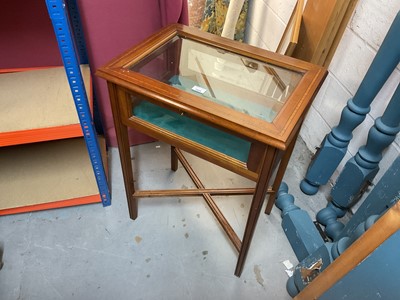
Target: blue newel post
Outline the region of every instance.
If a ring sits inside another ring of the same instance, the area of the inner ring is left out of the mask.
[[[380,48],[370,66],[354,97],[348,101],[347,106],[343,109],[339,124],[326,136],[309,167],[305,179],[301,182],[300,187],[305,194],[312,195],[318,191],[319,186],[327,183],[346,153],[348,145],[352,137],[352,131],[364,120],[366,115],[370,110],[370,105],[377,94],[390,75],[396,67],[400,60],[400,13],[399,11],[389,30]]]
[[[294,297],[308,285],[332,263],[337,258],[371,227],[377,220],[382,215],[391,207],[400,201],[400,187],[399,183],[400,175],[400,157],[397,157],[356,212],[347,223],[344,229],[336,229],[341,231],[340,235],[332,242],[325,242],[318,231],[315,227],[308,213],[294,204],[295,200],[294,196],[288,193],[288,186],[284,183],[282,183],[277,194],[276,206],[281,210],[282,222],[282,227],[299,261],[294,270],[293,276],[288,279],[286,287],[289,294]],[[391,274],[382,274],[388,281]],[[382,116],[386,124],[389,122]],[[336,218],[331,221],[336,223]],[[342,228],[344,225],[338,225]],[[375,269],[370,271],[375,272]]]
[[[343,237],[338,241],[333,243],[327,242],[320,247],[296,266],[292,277],[288,279],[286,286],[288,292],[291,297],[294,297],[310,283],[334,261],[375,223],[379,217],[379,215],[372,215],[357,226],[357,228],[348,236]]]
[[[324,244],[324,241],[315,226],[307,212],[294,204],[294,196],[288,193],[288,187],[286,183],[282,182],[278,191],[275,205],[283,212],[281,213],[282,219],[282,227],[298,260],[301,261],[311,254]]]
[[[382,151],[386,148],[393,142],[397,134],[400,130],[400,84],[396,90],[382,117],[376,119],[374,126],[370,129],[366,145],[361,147],[355,156],[348,161],[345,166],[331,192],[331,201],[326,208],[322,209],[317,215],[318,222],[326,226],[326,232],[328,236],[335,240],[343,228],[342,224],[336,220],[344,215],[347,210],[360,198],[362,189],[375,177],[379,170],[379,163],[382,158]]]
[[[290,296],[294,297],[302,290],[316,277],[330,265],[332,261],[338,257],[356,240],[367,230],[372,226],[379,217],[378,215],[369,216],[366,220],[362,222],[349,234],[334,242],[325,242],[316,228],[307,212],[301,209],[294,204],[294,196],[288,193],[288,187],[286,183],[282,182],[277,194],[277,199],[275,204],[282,212],[282,227],[298,259],[299,263],[295,268],[293,276],[288,279],[286,287]]]
[[[335,259],[341,255],[345,250],[363,234],[378,220],[379,216],[380,215],[371,215],[371,216],[367,218],[364,222],[360,223],[352,233],[350,236],[345,236],[341,238],[337,241],[332,244],[331,253],[333,259]]]

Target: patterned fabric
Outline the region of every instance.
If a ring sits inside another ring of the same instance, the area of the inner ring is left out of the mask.
[[[223,27],[229,4],[230,0],[206,0],[204,12],[201,25],[201,30],[209,32],[220,36],[222,32]],[[238,19],[235,30],[235,34],[234,39],[239,41],[243,41],[244,37],[246,21],[248,8],[248,0],[245,0],[244,4]]]

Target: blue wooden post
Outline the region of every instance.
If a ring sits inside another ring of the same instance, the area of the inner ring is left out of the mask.
[[[398,156],[379,181],[368,195],[356,212],[347,223],[345,227],[341,232],[338,239],[351,234],[359,224],[366,220],[371,215],[381,215],[385,210],[393,205],[400,199],[400,156]]]
[[[289,294],[294,297],[302,290],[317,276],[322,272],[339,256],[368,229],[375,223],[379,216],[384,214],[386,210],[397,203],[400,199],[400,188],[399,184],[400,172],[400,156],[392,164],[382,177],[357,211],[355,215],[351,218],[336,240],[333,242],[320,243],[313,248],[309,247],[309,253],[307,257],[303,258],[295,268],[293,276],[288,279],[286,287]],[[282,185],[279,190],[276,205],[282,209],[282,218],[292,217],[291,223],[297,225],[302,222],[304,223],[304,219],[294,220],[297,216],[293,213],[301,210],[295,205],[293,196],[288,194],[288,189],[286,185]],[[293,233],[298,234],[298,239],[310,240],[307,227],[303,226],[297,226],[296,230],[291,230],[291,235],[286,232],[288,227],[282,224],[289,241],[293,247],[301,246],[306,243],[297,240]],[[391,274],[382,274],[387,280],[391,280]],[[395,253],[392,259],[396,260],[397,252],[392,250],[398,248],[392,248],[391,252]],[[297,256],[297,249],[293,248]],[[310,224],[310,220],[305,222]],[[375,272],[375,270],[369,270],[368,271]],[[344,225],[335,225],[342,227]]]
[[[397,249],[400,249],[400,229],[377,248],[357,266],[338,281],[317,299],[322,300],[353,299],[371,300],[386,299],[399,299],[400,260],[398,258],[398,253]]]
[[[367,72],[356,93],[353,98],[348,101],[347,106],[343,109],[339,123],[325,138],[310,165],[304,180],[301,182],[300,187],[305,194],[312,195],[318,191],[319,186],[327,183],[346,153],[348,145],[352,137],[352,131],[364,120],[366,115],[370,110],[370,105],[373,100],[381,88],[400,61],[400,12],[399,12],[389,30],[381,46]]]
[[[331,201],[328,207],[320,211],[317,216],[317,221],[326,226],[326,232],[328,236],[334,239],[338,236],[343,228],[343,226],[338,226],[339,222],[336,222],[335,218],[342,217],[347,210],[360,198],[362,188],[375,177],[379,170],[379,163],[382,158],[382,151],[392,143],[400,129],[400,86],[399,84],[394,94],[382,117],[376,119],[374,126],[370,129],[366,145],[360,148],[356,155],[347,162],[344,168],[331,192]]]
[[[329,242],[322,245],[307,257],[301,261],[299,263],[295,268],[293,276],[288,279],[286,286],[288,292],[290,296],[294,297],[308,285],[316,277],[322,272],[338,257],[375,223],[379,216],[377,215],[372,215],[365,221],[359,224],[355,230],[348,236],[342,238],[338,241],[334,243]]]
[[[371,215],[371,216],[367,218],[364,222],[360,223],[356,228],[351,234],[350,236],[345,236],[341,238],[332,245],[331,252],[332,258],[335,259],[341,255],[347,248],[363,234],[376,222],[379,217],[379,215]]]
[[[336,239],[345,226],[340,222],[336,220],[342,217],[346,214],[346,210],[335,205],[332,201],[328,203],[327,207],[319,211],[316,216],[317,221],[321,224],[325,226],[325,232],[327,236],[336,241]]]
[[[292,248],[295,253],[298,260],[301,261],[317,250],[320,247],[325,243],[315,226],[307,212],[294,204],[294,196],[288,193],[288,186],[283,181],[278,191],[278,195],[275,204],[278,208],[282,210],[281,217],[282,215],[282,227]]]
[[[294,297],[301,291],[309,284],[322,272],[330,265],[333,260],[331,253],[331,249],[332,243],[325,243],[297,265],[294,270],[293,276],[288,279],[286,286],[287,291],[291,297]]]

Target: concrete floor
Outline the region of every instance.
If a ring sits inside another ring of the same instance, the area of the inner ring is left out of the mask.
[[[288,260],[295,266],[297,261],[281,227],[280,212],[275,206],[271,215],[261,214],[241,278],[233,276],[237,254],[202,198],[164,198],[144,199],[139,201],[139,218],[134,221],[129,219],[117,149],[109,150],[109,161],[112,189],[112,206],[104,208],[98,204],[0,217],[0,239],[5,243],[4,266],[0,273],[0,299],[173,299],[290,299],[285,287],[288,276],[283,261]],[[156,142],[132,148],[134,164],[138,174],[138,184],[141,189],[174,188],[193,188],[193,184],[181,167],[174,173],[169,170],[169,146]],[[305,172],[310,160],[310,153],[300,139],[297,144],[285,177],[291,191],[296,197],[296,204],[308,211],[314,219],[315,213],[327,204],[323,192],[311,198],[303,195],[299,190],[298,185]],[[220,186],[253,186],[252,182],[193,157],[188,158],[207,187]],[[250,200],[250,196],[240,197],[218,197],[218,204],[240,237],[243,233]]]

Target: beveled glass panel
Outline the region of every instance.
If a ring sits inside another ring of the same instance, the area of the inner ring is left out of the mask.
[[[280,67],[243,56],[215,47],[203,44],[193,40],[177,36],[138,62],[128,66],[129,70],[134,71],[211,101],[268,122],[272,122],[302,77],[302,73]]]

